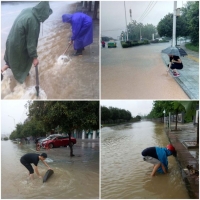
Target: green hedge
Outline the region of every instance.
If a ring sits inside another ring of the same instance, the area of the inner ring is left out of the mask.
[[[143,40],[145,41],[128,41],[124,42],[126,41],[121,41],[121,44],[123,48],[126,48],[136,46],[150,44],[148,40]]]

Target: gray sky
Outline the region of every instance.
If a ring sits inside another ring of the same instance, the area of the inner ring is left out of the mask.
[[[103,106],[109,107],[110,106],[119,108],[123,109],[128,110],[131,112],[132,116],[137,116],[138,114],[142,115],[147,114],[149,114],[152,109],[153,105],[153,100],[101,100],[100,104]]]
[[[13,124],[23,123],[27,117],[26,115],[27,111],[27,110],[24,106],[27,102],[27,100],[1,100],[1,134],[9,134],[15,129],[15,125]]]
[[[155,27],[163,17],[169,13],[173,13],[174,3],[174,1],[157,1],[156,5],[155,2],[151,4],[150,5],[150,1],[127,1],[125,2],[127,21],[127,25],[131,21],[130,18],[130,13],[129,11],[131,8],[132,12],[132,19],[142,23],[145,25],[146,24],[153,24]],[[108,36],[112,37],[116,39],[120,35],[123,30],[124,32],[126,27],[125,16],[124,1],[101,1],[101,36]],[[141,17],[147,8],[148,7],[149,13],[142,21],[138,21]],[[177,8],[179,8],[185,5],[187,1],[177,1]],[[115,30],[117,29],[121,29],[119,30]]]

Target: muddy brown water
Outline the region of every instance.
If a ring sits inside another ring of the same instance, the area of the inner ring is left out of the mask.
[[[54,170],[54,174],[49,179],[46,183],[42,183],[42,180],[35,175],[35,179],[31,182],[28,178],[28,171],[20,162],[20,157],[26,153],[36,153],[35,148],[33,144],[27,145],[20,145],[11,141],[1,141],[1,198],[6,199],[95,199],[99,198],[99,141],[93,142],[94,141],[86,142],[79,141],[74,147],[74,151],[75,157],[71,158],[69,156],[69,149],[63,147],[52,149],[46,152],[48,156],[47,160],[50,167]],[[47,169],[41,162],[39,162],[38,169],[42,176],[46,173]]]
[[[117,48],[106,48],[101,48],[101,95],[102,99],[169,99],[188,99],[188,96],[184,92],[180,86],[176,82],[173,77],[166,72],[167,68],[164,64],[161,55],[161,50],[166,48],[171,45],[169,43],[157,44],[143,45],[130,48],[122,48],[120,43],[121,42],[117,41]]]
[[[181,177],[180,170],[176,161],[173,156],[168,157],[169,165],[169,173],[165,175],[159,174],[152,178],[150,176],[152,169],[152,165],[143,161],[141,153],[143,149],[153,146],[166,146],[169,142],[163,130],[163,125],[148,121],[144,121],[126,125],[122,125],[109,128],[107,127],[102,128],[101,149],[101,198],[110,199],[181,199],[185,199],[189,198],[185,185]]]
[[[69,62],[62,63],[58,62],[59,57],[63,54],[67,47],[68,47],[71,35],[71,25],[62,23],[61,17],[63,13],[75,13],[77,4],[74,2],[61,2],[50,2],[50,6],[53,10],[53,14],[41,25],[38,46],[39,72],[40,88],[40,94],[39,99],[99,99],[99,62],[98,58],[99,50],[98,48],[94,49],[93,47],[97,43],[98,45],[98,39],[94,37],[94,41],[92,45],[86,47],[82,56],[74,57],[73,55],[75,52],[72,46],[69,49],[66,54],[70,58]],[[4,74],[4,79],[1,84],[1,93],[2,99],[37,99],[35,87],[36,82],[35,79],[35,70],[33,66],[24,84],[19,84],[14,78],[10,68]],[[2,53],[1,55],[2,59],[2,66],[5,64],[3,58],[5,50],[5,45],[8,34],[13,22],[22,9],[36,5],[37,3],[33,2],[3,3],[1,8],[3,17],[2,20],[2,35],[1,33],[2,43],[1,47]]]

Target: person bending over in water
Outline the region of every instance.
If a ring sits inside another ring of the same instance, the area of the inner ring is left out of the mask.
[[[177,153],[173,145],[169,144],[168,144],[166,148],[164,147],[151,147],[147,148],[142,151],[143,160],[150,163],[154,165],[153,170],[151,174],[151,176],[154,176],[156,172],[156,171],[160,173],[164,173],[166,174],[168,170],[168,158],[166,157],[173,155],[175,158],[177,155]]]
[[[45,165],[49,168],[47,169],[51,169],[44,160],[47,158],[47,154],[45,153],[43,153],[39,155],[39,154],[32,153],[28,153],[24,155],[23,155],[20,160],[21,163],[28,169],[30,178],[33,179],[34,177],[34,172],[33,168],[31,164],[32,163],[36,166],[34,167],[35,171],[39,178],[43,178],[42,177],[39,172],[38,169],[37,165],[38,165],[39,160],[41,160],[44,164]]]

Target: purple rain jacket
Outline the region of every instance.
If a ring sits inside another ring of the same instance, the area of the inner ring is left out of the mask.
[[[93,42],[93,29],[92,18],[89,16],[83,13],[81,13],[77,12],[79,13],[70,14],[66,14],[62,15],[62,21],[66,23],[70,23],[72,27],[72,35],[71,40],[75,41],[74,42],[74,48],[75,50],[82,49],[86,46],[89,45]]]

